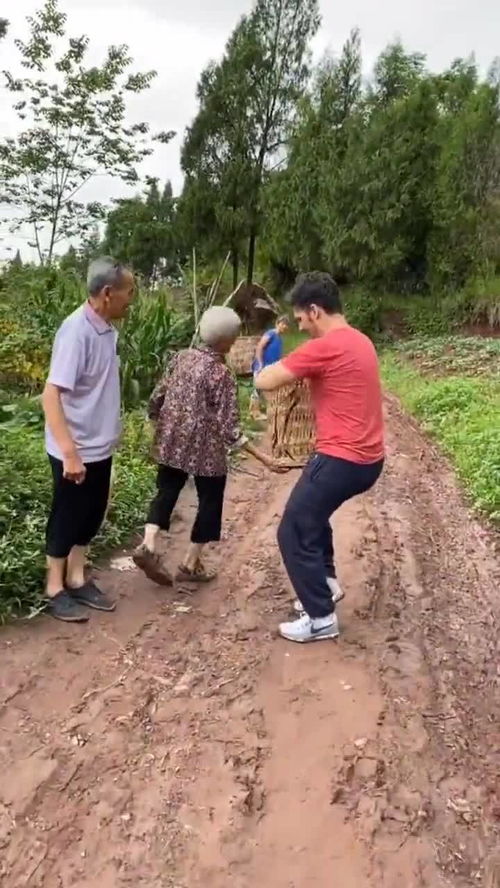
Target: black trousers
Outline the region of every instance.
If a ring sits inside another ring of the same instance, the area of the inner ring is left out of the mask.
[[[86,464],[86,475],[83,483],[79,485],[63,477],[63,463],[49,455],[53,478],[53,497],[46,530],[46,552],[48,556],[56,558],[67,558],[73,546],[87,547],[99,531],[104,518],[109,498],[112,463],[112,458],[97,462]]]
[[[198,499],[198,510],[191,534],[191,542],[199,544],[219,541],[221,536],[222,518],[226,480],[225,476],[194,476]],[[158,526],[165,531],[169,531],[171,516],[180,494],[188,478],[188,474],[178,469],[165,465],[159,465],[157,476],[157,494],[150,506],[147,522]]]
[[[307,614],[312,618],[328,616],[332,610],[331,594],[326,581],[326,577],[335,577],[333,540],[330,519],[334,512],[347,500],[370,489],[380,476],[383,466],[383,461],[367,465],[362,465],[316,453],[306,466],[287,503],[278,531],[278,542],[283,560],[293,587]]]

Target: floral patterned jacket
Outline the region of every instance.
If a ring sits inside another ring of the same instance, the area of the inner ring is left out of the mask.
[[[156,423],[154,451],[157,463],[179,469],[191,475],[210,476],[221,476],[227,474],[228,466],[227,457],[229,448],[244,443],[241,433],[236,383],[222,356],[206,345],[177,352],[168,364],[164,375],[154,390],[149,406],[149,417]]]

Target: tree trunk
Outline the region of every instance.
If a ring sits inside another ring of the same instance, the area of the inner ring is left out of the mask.
[[[237,288],[239,281],[239,254],[238,249],[232,249],[232,259],[233,281],[233,291]]]
[[[255,258],[256,235],[255,231],[251,231],[249,240],[248,259],[247,281],[248,285],[253,283],[253,278]]]

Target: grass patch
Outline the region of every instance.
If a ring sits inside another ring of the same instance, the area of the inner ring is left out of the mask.
[[[409,343],[398,352],[388,351],[382,356],[382,372],[386,387],[399,397],[405,409],[419,419],[425,429],[449,457],[475,508],[490,518],[495,525],[500,525],[500,378],[496,377],[473,378],[465,375],[451,375],[435,378],[421,372],[421,346],[417,348],[420,361],[416,366],[409,363],[403,355],[412,353]],[[433,365],[434,372],[444,369],[442,362],[438,361]],[[481,351],[482,340],[476,340]]]
[[[2,492],[0,507],[0,622],[23,613],[35,613],[42,599],[45,566],[44,551],[45,526],[51,494],[51,476],[40,431],[31,425],[14,424],[2,427],[0,437],[0,485]],[[154,468],[149,456],[151,434],[142,414],[134,413],[126,416],[123,442],[115,461],[116,480],[107,520],[93,548],[94,557],[126,543],[135,529],[143,523],[148,500],[154,489]]]
[[[441,336],[432,338],[421,336],[395,344],[395,348],[398,353],[416,365],[421,373],[433,375],[454,375],[470,377],[484,377],[500,378],[500,339],[471,337]]]

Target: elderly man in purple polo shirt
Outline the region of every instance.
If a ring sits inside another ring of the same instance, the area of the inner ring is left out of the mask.
[[[90,265],[88,276],[88,301],[65,320],[56,334],[50,370],[43,397],[46,426],[46,447],[53,475],[53,498],[46,533],[47,575],[46,593],[48,610],[55,618],[69,622],[84,622],[89,618],[83,606],[105,611],[113,611],[116,605],[91,581],[86,582],[84,572],[86,549],[98,531],[104,518],[110,490],[112,459],[121,432],[119,362],[117,351],[117,333],[112,322],[124,317],[134,295],[134,277],[130,271],[108,258],[100,258]]]

